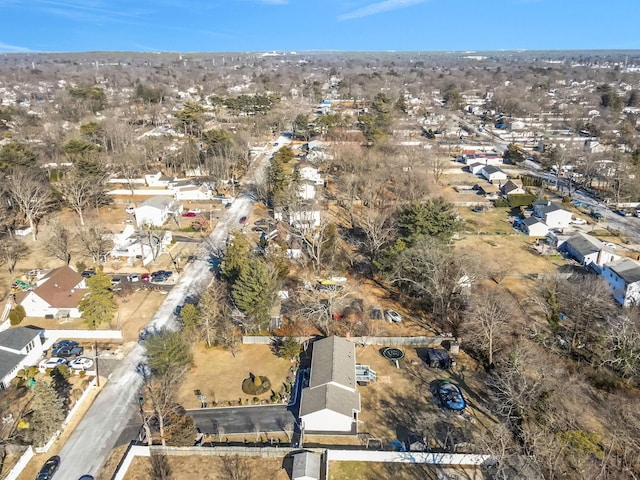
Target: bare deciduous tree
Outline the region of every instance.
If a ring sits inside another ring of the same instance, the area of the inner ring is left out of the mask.
[[[90,256],[95,264],[101,264],[103,257],[107,254],[113,243],[112,241],[105,236],[110,232],[98,225],[81,227],[78,232],[78,237],[83,248],[86,254]]]
[[[18,239],[6,236],[0,240],[0,262],[7,266],[9,273],[13,273],[13,272],[18,261],[26,256],[29,252],[29,247],[24,243]]]
[[[176,412],[177,405],[175,400],[177,391],[185,373],[187,367],[175,367],[167,369],[164,373],[157,373],[146,379],[145,392],[144,398],[151,406],[156,419],[158,423],[159,434],[163,446],[166,445],[165,424],[168,416]]]
[[[15,169],[6,178],[6,186],[11,199],[25,217],[32,230],[32,236],[33,240],[37,240],[37,222],[51,209],[52,199],[51,192],[49,186],[43,181],[28,171],[20,169]]]
[[[376,260],[380,252],[394,239],[396,232],[396,226],[389,212],[375,210],[368,208],[358,219],[356,223],[364,235],[362,246],[365,254],[370,262]]]
[[[69,229],[59,221],[55,220],[50,223],[49,228],[49,235],[45,247],[47,251],[57,258],[69,265],[72,253],[72,242],[73,236]]]
[[[95,203],[96,198],[101,196],[104,186],[103,179],[93,176],[88,176],[75,172],[67,175],[59,182],[58,187],[63,198],[70,208],[75,211],[79,218],[81,227],[85,225],[84,213],[86,208]]]
[[[508,320],[513,316],[513,310],[510,305],[510,299],[506,298],[503,292],[496,290],[478,293],[471,299],[471,307],[467,313],[465,327],[466,333],[472,345],[475,344],[486,358],[487,366],[492,367],[494,363],[494,354],[499,347],[499,340]]]

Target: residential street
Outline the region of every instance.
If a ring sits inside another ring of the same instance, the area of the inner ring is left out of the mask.
[[[109,380],[76,428],[60,452],[61,464],[56,478],[73,480],[84,474],[96,475],[116,444],[133,415],[138,415],[137,395],[142,385],[142,378],[136,371],[139,364],[144,361],[144,350],[142,346],[136,345],[109,376]],[[176,328],[173,312],[176,306],[182,304],[185,296],[202,293],[214,277],[208,262],[193,262],[187,266],[175,285],[148,325],[148,329]],[[197,254],[199,258],[205,258],[213,251],[224,249],[228,233],[239,225],[239,219],[243,216],[248,216],[255,201],[250,192],[244,192],[238,196],[209,236],[202,244]],[[255,160],[255,177],[262,175],[275,148],[270,147]],[[281,136],[278,140],[279,145],[290,143],[290,138]]]

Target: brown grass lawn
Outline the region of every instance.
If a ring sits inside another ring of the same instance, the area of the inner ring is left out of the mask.
[[[451,424],[469,431],[472,438],[482,427],[489,428],[493,422],[479,393],[484,391],[484,374],[468,356],[461,354],[457,359],[457,366],[450,372],[428,368],[419,358],[415,347],[405,347],[405,359],[401,360],[399,369],[380,354],[382,347],[378,346],[357,347],[356,358],[358,363],[370,365],[377,373],[378,381],[367,386],[359,388],[362,404],[360,432],[365,432],[376,438],[380,438],[385,442],[395,440],[407,429],[414,429],[425,432],[429,438],[431,433],[435,437],[433,429],[437,424]],[[431,381],[449,378],[460,386],[470,405],[465,415],[450,414],[435,406],[429,389]]]
[[[468,207],[460,207],[456,210],[465,221],[462,229],[467,232],[490,234],[502,233],[511,234],[516,234],[508,220],[509,212],[507,208],[494,208],[478,213],[474,212]]]
[[[455,248],[462,252],[468,253],[472,258],[479,259],[479,266],[482,273],[491,273],[500,272],[514,274],[524,274],[548,272],[554,271],[557,266],[567,264],[566,260],[558,256],[545,257],[534,252],[530,247],[536,240],[524,235],[465,235],[460,240],[455,242]]]
[[[242,381],[252,373],[256,375],[266,376],[270,379],[273,390],[278,391],[288,375],[292,364],[287,360],[276,357],[268,345],[242,345],[238,347],[235,357],[228,351],[220,348],[207,349],[201,342],[194,347],[194,367],[188,374],[180,389],[178,396],[178,402],[186,408],[197,408],[201,405],[193,391],[200,390],[207,398],[209,405],[216,401],[219,406],[224,402],[232,401],[236,402],[240,399],[253,398],[243,393],[241,387]],[[259,396],[260,400],[269,400],[271,390]]]
[[[171,479],[176,480],[227,480],[234,477],[232,472],[224,468],[232,464],[234,460],[224,456],[203,456],[167,456],[168,462],[171,472]],[[253,457],[237,457],[247,475],[238,478],[246,478],[270,480],[286,480],[290,478],[283,465],[290,468],[284,459],[272,459]],[[150,472],[150,458],[136,457],[132,463],[125,477],[126,480],[158,480]]]
[[[478,469],[444,468],[438,468],[434,466],[405,463],[352,462],[342,462],[331,462],[329,465],[329,480],[385,480],[389,479],[408,480],[416,479],[425,480],[434,480],[442,478],[473,480],[482,480],[483,476]]]

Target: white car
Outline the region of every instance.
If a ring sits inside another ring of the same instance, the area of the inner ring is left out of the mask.
[[[131,274],[129,274],[128,277],[127,276],[129,282],[136,282],[140,281],[140,275],[133,273]]]
[[[384,312],[384,316],[386,320],[390,323],[392,322],[396,323],[400,323],[402,322],[402,318],[400,314],[394,310],[390,309],[386,309]]]
[[[135,207],[131,206],[129,206],[125,208],[126,213],[130,214],[134,214],[135,212]]]
[[[51,358],[42,360],[38,366],[42,369],[52,369],[57,367],[61,365],[66,365],[67,361],[63,358],[57,357],[53,357]]]
[[[71,369],[78,370],[86,370],[92,367],[95,361],[87,357],[78,357],[71,361],[69,365]]]
[[[571,223],[577,225],[586,225],[587,223],[587,221],[581,218],[575,218],[571,220]]]
[[[201,209],[191,209],[186,213],[192,213],[199,214],[201,213]]]
[[[609,242],[603,242],[603,245],[610,248],[614,250],[617,248],[617,245],[613,243]]]

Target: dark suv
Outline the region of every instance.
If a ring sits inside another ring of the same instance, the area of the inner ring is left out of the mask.
[[[53,456],[47,460],[41,469],[36,478],[36,480],[51,480],[58,469],[60,464],[60,456]]]

